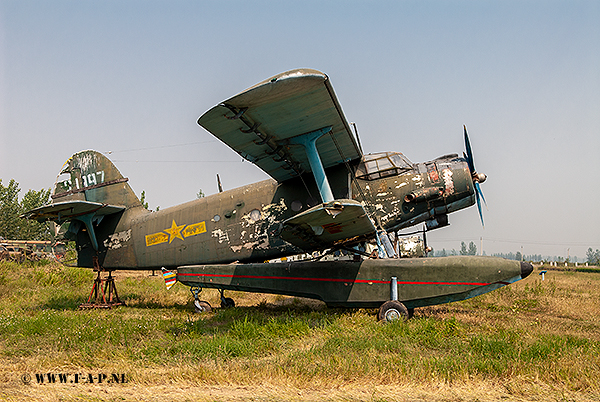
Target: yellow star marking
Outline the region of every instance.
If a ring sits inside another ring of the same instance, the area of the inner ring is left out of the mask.
[[[169,241],[170,244],[175,238],[180,238],[178,239],[184,240],[182,235],[181,232],[186,225],[180,225],[178,226],[174,220],[173,218],[171,229],[165,229],[164,231],[170,234]]]

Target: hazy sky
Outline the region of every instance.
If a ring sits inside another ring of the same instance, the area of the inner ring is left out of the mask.
[[[468,126],[477,170],[489,175],[482,188],[489,206],[482,229],[475,206],[450,215],[450,226],[430,233],[428,238],[434,249],[460,249],[460,241],[482,243],[486,253],[503,252],[584,257],[588,247],[600,249],[600,2],[596,1],[176,1],[0,1],[0,177],[5,185],[13,177],[23,191],[51,187],[63,162],[78,150],[93,149],[108,153],[138,195],[144,190],[151,208],[163,208],[194,199],[200,188],[208,195],[217,192],[215,176],[218,172],[226,190],[267,178],[261,170],[247,162],[196,124],[197,118],[215,104],[268,77],[293,68],[311,67],[328,73],[348,120],[357,123],[365,152],[400,151],[416,163],[463,150],[462,125]]]

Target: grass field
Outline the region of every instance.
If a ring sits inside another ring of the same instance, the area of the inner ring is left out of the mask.
[[[600,401],[600,273],[548,271],[544,282],[535,271],[528,279],[469,301],[418,309],[411,321],[386,324],[376,322],[376,310],[327,309],[322,303],[298,298],[230,292],[238,307],[231,309],[217,309],[207,314],[194,314],[189,289],[179,284],[167,292],[161,276],[150,276],[148,272],[116,272],[119,295],[128,305],[111,310],[77,310],[90,292],[93,275],[92,271],[52,264],[0,262],[0,400],[123,401],[152,400],[225,401],[317,400],[332,401],[477,401],[507,400],[530,401]],[[126,383],[71,383],[76,373],[84,377],[101,373],[124,375]],[[36,374],[68,373],[67,382],[37,384]],[[215,307],[219,305],[219,292],[207,289],[200,295]],[[31,384],[24,384],[23,377],[31,376]]]

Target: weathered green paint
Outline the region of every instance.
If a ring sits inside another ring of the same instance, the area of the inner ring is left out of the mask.
[[[413,226],[424,221],[462,209],[475,204],[475,198],[471,174],[465,161],[454,154],[430,162],[414,164],[412,170],[396,175],[374,180],[366,180],[358,178],[353,184],[353,199],[361,200],[361,191],[369,201],[368,205],[386,230],[391,231]],[[405,197],[410,194],[427,193],[429,189],[429,197],[417,198],[413,201],[406,201]],[[447,187],[445,180],[451,180],[453,190],[440,196],[439,191],[445,192]],[[437,176],[428,173],[428,167],[436,171]],[[443,174],[450,178],[444,180]]]
[[[492,257],[461,257],[402,259],[367,259],[359,261],[297,262],[280,263],[184,266],[178,269],[177,280],[185,285],[254,292],[264,292],[311,298],[321,300],[331,306],[360,307],[378,307],[390,298],[392,277],[398,277],[398,299],[409,308],[419,307],[446,302],[463,300],[499,288],[528,275],[531,271],[519,262]]]
[[[349,188],[350,181],[343,165],[328,169],[334,193],[341,207],[348,206],[339,216],[335,214],[335,203],[331,203],[329,214],[316,201],[316,186],[309,175],[280,183],[270,180],[219,193],[156,212],[150,212],[144,208],[116,168],[105,156],[93,151],[86,151],[73,155],[61,173],[71,176],[56,185],[58,190],[54,195],[54,204],[34,210],[31,216],[41,220],[58,219],[57,204],[76,209],[80,203],[112,204],[103,208],[120,208],[124,210],[111,214],[100,214],[92,221],[100,250],[96,253],[87,232],[75,215],[70,231],[77,242],[80,266],[93,267],[93,257],[97,255],[101,266],[107,269],[154,269],[204,263],[256,262],[329,247],[346,242],[349,247],[374,235],[375,227],[360,205],[361,197],[356,186],[361,186],[367,201],[364,208],[371,213],[371,221],[380,222],[386,230],[413,225],[436,215],[454,210],[453,203],[472,205],[473,194],[470,179],[461,166],[464,162],[458,160],[444,164],[454,168],[453,179],[455,191],[451,196],[438,198],[425,202],[405,202],[405,194],[430,186],[427,173],[419,173],[420,165],[404,174],[371,181],[356,179],[353,190]],[[81,183],[80,177],[97,177],[94,188],[87,190],[83,187],[69,189],[68,183]],[[313,234],[312,238],[296,236],[300,229]],[[356,201],[343,201],[350,192]],[[347,232],[335,233],[342,227],[347,226]],[[63,211],[62,219],[70,219]],[[103,172],[106,182],[100,182]]]
[[[295,177],[299,171],[310,172],[311,168],[307,155],[302,146],[293,144],[293,139],[301,135],[328,127],[332,127],[331,132],[318,139],[316,143],[321,161],[325,168],[336,166],[345,160],[355,160],[361,157],[361,153],[350,129],[327,75],[319,71],[310,69],[296,69],[276,75],[249,88],[239,94],[220,103],[199,117],[198,123],[245,158],[258,166],[279,182]]]
[[[464,159],[454,154],[423,163],[414,164],[398,153],[362,155],[326,75],[315,70],[301,69],[283,73],[262,82],[216,106],[200,117],[198,122],[243,156],[267,172],[273,179],[222,192],[156,212],[146,210],[117,168],[101,152],[83,151],[75,154],[64,164],[54,189],[53,203],[26,213],[27,217],[40,220],[71,221],[67,237],[77,242],[79,267],[102,266],[105,270],[178,268],[178,281],[188,285],[297,295],[321,299],[331,305],[375,306],[390,298],[390,277],[398,277],[400,298],[408,308],[466,298],[521,278],[523,272],[518,263],[499,259],[467,258],[317,262],[266,264],[265,260],[334,247],[348,248],[375,237],[376,232],[393,231],[425,222],[432,226],[447,225],[447,214],[475,204],[474,180],[482,181]],[[299,136],[333,127],[316,142],[317,155],[322,163],[334,200],[323,204],[310,166],[305,149],[297,145]]]

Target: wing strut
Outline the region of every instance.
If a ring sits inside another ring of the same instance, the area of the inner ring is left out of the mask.
[[[334,200],[334,198],[321,160],[316,145],[316,141],[325,134],[331,131],[332,126],[328,126],[320,129],[297,136],[290,139],[290,144],[302,145],[305,149],[309,163],[323,202],[326,203]]]

